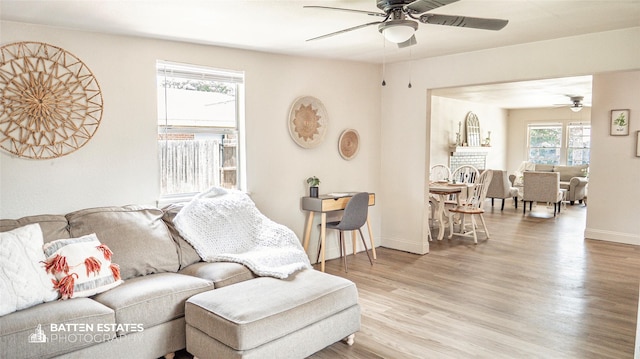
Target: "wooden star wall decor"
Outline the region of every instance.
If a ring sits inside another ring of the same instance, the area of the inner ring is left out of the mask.
[[[312,148],[317,146],[323,141],[326,134],[328,123],[328,118],[326,110],[321,101],[316,98],[309,96],[297,98],[291,107],[288,122],[288,126],[290,134],[295,143],[304,148]]]
[[[92,72],[79,58],[59,47],[39,42],[17,42],[0,47],[0,148],[17,156],[34,159],[49,159],[61,157],[77,150],[86,144],[93,136],[99,127],[103,110],[103,100],[100,87]]]

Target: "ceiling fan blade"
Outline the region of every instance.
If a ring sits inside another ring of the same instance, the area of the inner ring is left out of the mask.
[[[415,45],[417,44],[417,41],[415,35],[412,35],[412,37],[406,41],[401,43],[398,43],[398,48],[403,48]]]
[[[420,22],[428,24],[433,24],[451,26],[472,28],[490,30],[500,30],[508,24],[508,20],[470,17],[450,15],[426,14],[419,17]]]
[[[349,28],[334,32],[330,33],[320,36],[305,40],[308,41],[312,41],[322,39],[344,33],[363,28],[368,26],[375,25],[385,22],[383,21],[379,21],[377,22],[373,22],[364,24]]]
[[[405,8],[412,14],[420,14],[458,1],[460,0],[417,0],[408,4]]]
[[[329,10],[336,10],[340,11],[353,12],[360,13],[372,16],[386,17],[388,15],[387,14],[380,12],[369,11],[353,9],[342,8],[328,7],[324,6],[320,6],[306,5],[308,6],[303,6],[303,8],[311,8]]]

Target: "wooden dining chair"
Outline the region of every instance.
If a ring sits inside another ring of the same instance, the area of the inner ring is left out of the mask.
[[[469,165],[462,165],[453,171],[451,179],[459,183],[476,183],[476,181],[479,177],[479,172],[477,168],[473,166]]]
[[[483,215],[484,211],[483,207],[486,198],[486,194],[494,172],[490,170],[485,170],[479,177],[473,188],[473,193],[462,203],[448,210],[451,216],[456,213],[462,216],[459,233],[454,233],[453,228],[453,221],[451,217],[449,221],[450,225],[450,239],[454,234],[464,236],[468,236],[474,238],[474,243],[477,243],[477,223],[474,217],[479,215],[486,238],[489,239],[490,237]],[[466,231],[465,217],[467,214],[470,218],[471,222],[469,231]]]
[[[451,172],[449,167],[445,165],[441,164],[435,164],[437,165],[433,165],[430,169],[430,173],[429,178],[430,182],[442,181],[443,180],[449,181],[451,178]]]

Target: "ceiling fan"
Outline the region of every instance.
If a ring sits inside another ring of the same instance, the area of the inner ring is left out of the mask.
[[[482,29],[498,31],[507,26],[508,20],[471,17],[464,16],[432,14],[427,12],[460,0],[376,0],[377,6],[382,12],[320,6],[304,6],[304,8],[311,8],[354,12],[382,18],[382,20],[368,23],[345,29],[306,40],[309,41],[318,40],[355,30],[374,25],[378,25],[378,30],[388,41],[396,43],[401,48],[417,44],[414,32],[418,29],[418,22],[427,24],[431,24]]]
[[[569,107],[570,110],[574,112],[578,112],[583,108],[583,104],[582,102],[584,98],[585,97],[581,96],[565,95],[570,98],[571,104],[558,104],[555,106],[568,107]]]

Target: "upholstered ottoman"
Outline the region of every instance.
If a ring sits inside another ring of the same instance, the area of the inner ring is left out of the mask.
[[[285,280],[267,277],[261,277],[195,295],[187,300],[185,310],[187,351],[200,359],[219,358],[304,358],[344,338],[350,346],[353,342],[353,334],[360,329],[360,308],[355,284],[343,278],[312,270],[303,270]]]

